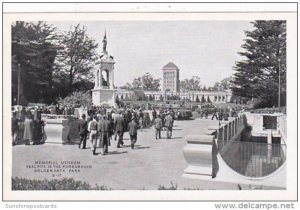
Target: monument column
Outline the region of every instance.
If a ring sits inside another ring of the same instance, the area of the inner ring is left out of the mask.
[[[103,51],[100,57],[100,68],[96,71],[100,74],[96,73],[95,78],[95,87],[92,91],[93,93],[92,97],[94,105],[98,106],[105,105],[103,104],[108,105],[112,107],[116,107],[115,101],[115,97],[114,82],[114,76],[113,78],[114,70],[114,64],[115,64],[113,56],[109,55],[106,49],[107,46],[106,31],[102,42],[103,44]],[[106,73],[105,77],[102,79],[104,71]],[[103,79],[107,81],[103,83]]]

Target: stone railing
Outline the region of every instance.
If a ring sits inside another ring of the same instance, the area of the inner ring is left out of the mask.
[[[278,117],[279,128],[278,129],[282,139],[283,140],[282,143],[287,144],[287,120],[286,116],[287,115]]]
[[[238,141],[244,129],[249,126],[246,115],[243,114],[236,118],[230,118],[229,121],[221,121],[218,126],[209,126],[205,135],[189,135],[185,136],[187,143],[182,150],[187,164],[182,177],[187,178],[198,179],[212,181],[232,183],[241,185],[269,186],[281,189],[286,189],[286,163],[285,159],[286,153],[286,145],[280,144],[271,144],[247,141]],[[286,130],[286,125],[283,117],[279,123],[283,134]],[[247,138],[252,132],[243,132],[243,138]]]
[[[242,115],[236,118],[232,118],[228,121],[220,121],[219,126],[209,126],[207,131],[205,135],[189,135],[185,137],[187,142],[187,143],[183,149],[183,153],[185,158],[188,165],[184,171],[184,175],[203,175],[211,178],[215,177],[219,169],[219,166],[217,158],[218,149],[219,149],[221,145],[218,145],[218,138],[222,142],[222,146],[227,143],[236,139],[241,133],[245,127],[245,117],[246,116]]]

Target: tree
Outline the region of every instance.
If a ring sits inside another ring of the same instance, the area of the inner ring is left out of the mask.
[[[232,85],[232,83],[231,83],[233,79],[232,77],[228,77],[226,78],[225,78],[219,82],[215,82],[214,87],[213,85],[213,90],[228,90]]]
[[[59,45],[62,47],[58,54],[56,61],[56,76],[60,77],[64,76],[68,76],[68,88],[71,93],[73,89],[73,84],[79,80],[86,79],[84,80],[89,80],[93,77],[92,71],[98,63],[98,56],[96,52],[98,45],[93,38],[89,37],[85,28],[80,26],[78,23],[73,29],[67,32],[62,33],[59,40]]]
[[[143,85],[141,77],[137,77],[139,78],[135,78],[132,83],[132,85],[131,85],[133,90],[137,90],[142,89]]]
[[[208,103],[212,103],[209,96],[208,95],[207,101]]]
[[[92,107],[92,98],[90,92],[91,91],[86,91],[88,92],[74,92],[70,95],[64,98],[60,98],[58,102],[59,104],[63,106],[75,107],[84,107],[88,108]]]
[[[148,72],[141,77],[142,82],[143,90],[147,90],[158,91],[160,86],[160,80],[161,80],[160,78],[156,79],[155,79],[153,75],[152,75]]]
[[[36,22],[29,22],[17,21],[11,25],[12,33],[12,93],[13,103],[15,105],[18,92],[18,72],[20,68],[20,78],[21,84],[20,86],[21,104],[25,105],[29,102],[38,102],[51,103],[54,97],[52,73],[54,62],[58,47],[55,43],[57,37],[56,30],[52,25],[48,25],[47,23],[42,21]]]
[[[183,91],[200,91],[201,89],[200,78],[198,76],[194,76],[190,79],[185,79],[181,81],[180,82],[180,90]]]
[[[161,95],[160,94],[159,100],[162,101],[164,100],[163,96]]]
[[[197,94],[196,98],[196,102],[200,102],[200,100]]]
[[[272,106],[277,105],[279,84],[279,73],[281,80],[281,105],[285,105],[286,101],[286,21],[276,20],[269,21],[256,21],[252,22],[254,30],[245,32],[246,36],[245,43],[241,46],[245,51],[238,53],[245,58],[244,60],[237,62],[234,68],[235,71],[232,83],[233,85],[232,90],[234,94],[245,99],[259,98],[265,101],[265,106]]]
[[[160,86],[160,78],[157,79],[152,75],[148,72],[147,73],[141,76],[134,79],[132,83],[132,84],[127,83],[126,86],[127,87],[128,87],[131,89],[137,90],[139,89],[155,91],[158,91]]]
[[[204,94],[201,99],[201,103],[205,103],[206,101],[204,97]]]
[[[126,85],[120,86],[121,89],[132,90],[133,88],[131,84],[129,83],[124,84]]]

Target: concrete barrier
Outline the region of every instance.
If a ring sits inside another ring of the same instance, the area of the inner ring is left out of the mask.
[[[45,134],[46,132],[47,138],[45,142],[45,143],[49,143],[62,144],[65,142],[68,142],[69,128],[69,120],[67,119],[57,118],[59,119],[46,119]]]
[[[209,177],[214,178],[217,174],[219,164],[217,159],[218,149],[218,139],[222,142],[222,146],[223,146],[235,138],[241,133],[244,128],[243,119],[243,115],[236,118],[232,118],[228,121],[221,121],[219,126],[209,126],[206,132],[206,135],[188,135],[184,137],[187,142],[183,149],[183,153],[186,161],[188,165],[184,171],[184,175],[196,175]]]
[[[214,136],[208,135],[190,135],[186,136],[187,145],[183,148],[183,153],[186,160],[188,164],[187,168],[184,171],[185,174],[195,174],[207,176],[212,176],[213,174],[213,160],[212,156],[213,146],[213,142]]]

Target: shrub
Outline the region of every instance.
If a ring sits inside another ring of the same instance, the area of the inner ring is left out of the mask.
[[[173,182],[169,182],[171,183],[171,186],[170,187],[166,187],[162,185],[159,185],[158,190],[177,190],[177,184],[173,184]]]
[[[12,190],[112,190],[110,189],[109,189],[105,186],[100,186],[96,185],[95,187],[91,187],[88,183],[79,181],[76,181],[72,178],[66,178],[49,180],[45,179],[43,180],[39,180],[33,179],[33,180],[22,178],[14,177],[16,178],[12,178]]]

